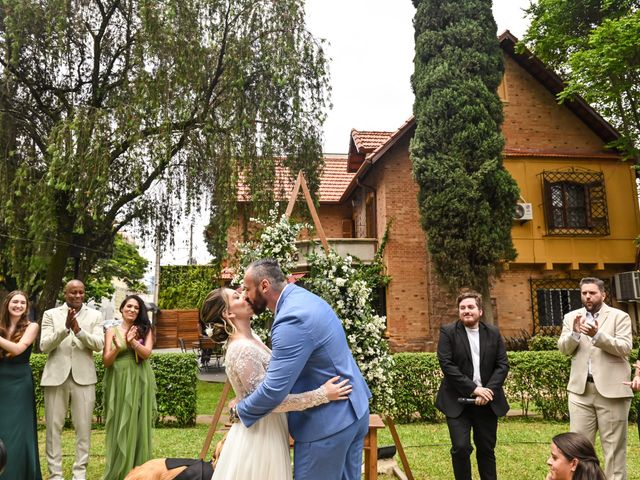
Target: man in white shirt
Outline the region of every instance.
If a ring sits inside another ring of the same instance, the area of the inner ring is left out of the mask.
[[[473,450],[470,439],[472,429],[480,478],[484,480],[495,480],[497,476],[494,450],[496,442],[498,417],[506,414],[509,409],[503,390],[503,385],[509,369],[505,347],[498,329],[481,321],[482,313],[482,296],[475,292],[465,292],[457,298],[459,321],[441,327],[438,345],[438,359],[444,376],[436,398],[436,407],[445,414],[452,444],[451,453],[455,480],[472,480],[470,456]]]
[[[594,444],[596,431],[599,431],[605,459],[605,473],[608,480],[626,480],[626,451],[629,409],[633,393],[628,383],[631,370],[628,359],[632,344],[632,325],[628,314],[605,304],[604,281],[588,276],[580,281],[581,298],[584,307],[566,314],[563,321],[563,330],[557,345],[561,352],[572,357],[569,383],[567,388],[571,431],[584,434]]]

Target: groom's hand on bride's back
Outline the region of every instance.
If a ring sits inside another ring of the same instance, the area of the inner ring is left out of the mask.
[[[343,400],[347,400],[349,395],[352,391],[352,387],[348,379],[340,380],[340,376],[334,376],[323,385],[326,392],[327,397],[330,401]]]

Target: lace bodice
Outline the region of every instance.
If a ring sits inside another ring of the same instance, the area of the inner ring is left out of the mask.
[[[252,393],[261,383],[266,373],[271,356],[270,352],[267,348],[249,340],[242,339],[230,342],[225,357],[226,373],[238,399],[240,400]],[[315,390],[297,394],[289,394],[281,404],[273,410],[276,412],[300,411],[329,402],[324,385]]]

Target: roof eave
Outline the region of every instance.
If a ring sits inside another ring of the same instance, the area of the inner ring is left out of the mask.
[[[415,119],[412,115],[403,125],[394,132],[387,142],[386,142],[369,155],[366,158],[360,167],[356,172],[354,176],[342,195],[340,199],[340,203],[345,202],[358,185],[358,181],[365,176],[369,169],[395,145],[401,137],[415,125]]]

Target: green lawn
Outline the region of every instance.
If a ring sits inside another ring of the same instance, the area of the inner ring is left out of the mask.
[[[496,451],[499,478],[510,480],[542,480],[548,471],[545,464],[549,451],[549,442],[552,436],[568,429],[568,424],[547,422],[536,419],[512,417],[501,421],[498,431],[498,445]],[[449,454],[449,439],[446,424],[412,424],[396,425],[416,480],[453,478]],[[158,428],[154,430],[154,456],[159,457],[197,457],[206,436],[208,425],[199,425],[193,428],[178,429],[174,428]],[[96,428],[92,433],[91,457],[87,479],[99,480],[104,470],[104,429]],[[212,414],[223,385],[198,383],[198,414]],[[640,479],[640,446],[636,425],[631,425],[629,429],[628,459],[629,463],[629,480]],[[74,455],[74,432],[66,429],[63,436],[64,472],[69,478]],[[44,456],[44,426],[40,427],[39,435],[42,470],[46,473],[46,462]],[[384,428],[379,435],[379,446],[392,444],[391,435]],[[392,480],[390,476],[380,476],[379,479]],[[599,457],[603,457],[598,445]],[[218,434],[214,439],[214,443],[219,439]]]

